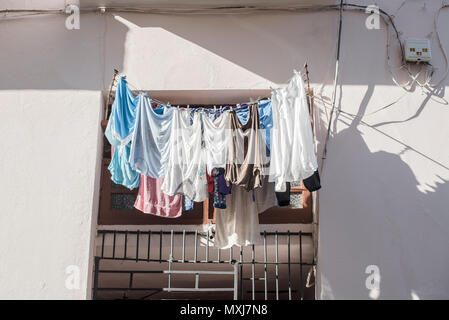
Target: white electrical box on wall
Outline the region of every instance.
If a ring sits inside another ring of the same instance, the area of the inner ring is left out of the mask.
[[[410,38],[405,41],[405,60],[412,62],[429,62],[431,59],[431,52],[430,41],[427,39],[418,39]]]

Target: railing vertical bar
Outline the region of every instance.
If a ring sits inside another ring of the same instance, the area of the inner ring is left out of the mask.
[[[303,247],[302,240],[302,231],[299,231],[299,252],[300,270],[300,299],[303,300],[303,291],[304,287],[303,278],[303,268],[302,249],[302,245]]]
[[[171,230],[170,241],[170,255],[169,259],[171,260],[173,259],[173,255],[174,241],[174,234],[173,230]]]
[[[255,300],[255,247],[253,243],[252,248],[252,300]]]
[[[98,287],[99,267],[100,259],[99,257],[95,257],[94,262],[94,281],[93,296],[93,300],[95,300],[97,299]]]
[[[159,263],[163,262],[162,261],[162,252],[163,242],[163,238],[162,229],[160,232],[160,240],[159,255]]]
[[[168,283],[168,287],[171,288],[171,270],[173,258],[173,249],[174,235],[173,230],[171,230],[170,241],[170,249],[169,262],[169,266]]]
[[[185,245],[186,233],[184,229],[183,231],[182,246],[182,261],[184,264],[185,260]]]
[[[137,230],[136,239],[136,262],[138,262],[139,258],[139,244],[140,232],[141,231]]]
[[[221,261],[221,249],[219,248],[217,248],[217,258],[219,264]]]
[[[194,249],[194,261],[196,264],[197,260],[197,244],[198,232],[196,229],[194,239],[195,244]]]
[[[209,262],[209,236],[210,236],[209,232],[210,232],[208,228],[207,232],[207,236],[206,249],[205,247],[206,251],[206,262]]]
[[[276,300],[279,300],[279,270],[278,251],[278,234],[276,230],[275,237],[275,263],[276,261],[275,268],[275,274],[276,292]]]
[[[113,235],[113,252],[112,257],[115,258],[116,244],[116,230],[114,230]]]
[[[236,300],[238,299],[238,263],[234,263],[234,292],[233,299]]]
[[[233,252],[232,247],[230,247],[229,252],[229,263],[232,263],[233,259]]]
[[[267,295],[267,252],[266,235],[266,231],[264,231],[264,268],[264,296],[265,300],[268,300]]]
[[[102,245],[101,254],[101,258],[105,257],[104,256],[104,251],[105,237],[105,233],[103,233],[102,236]]]
[[[126,260],[127,254],[127,248],[128,234],[128,230],[126,230],[125,233],[125,240],[124,253],[124,257]]]
[[[240,249],[240,298],[242,301],[243,297],[243,246],[241,246]]]
[[[133,276],[134,274],[131,270],[130,274],[129,283],[129,289],[131,289],[133,284]]]
[[[287,234],[288,240],[288,288],[289,300],[293,299],[292,298],[291,291],[291,256],[290,258],[291,250],[291,241],[290,232],[289,230]]]
[[[151,240],[151,230],[149,230],[148,237],[148,241],[147,256],[147,260],[150,261],[150,256]]]

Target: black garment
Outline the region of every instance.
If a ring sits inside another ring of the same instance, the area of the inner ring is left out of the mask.
[[[319,190],[321,187],[320,181],[320,177],[318,171],[319,170],[316,170],[313,175],[303,180],[303,183],[306,189],[311,192]]]
[[[290,191],[291,187],[289,182],[287,182],[286,185],[286,191],[284,192],[276,192],[276,195],[279,207],[280,206],[286,206],[290,205]]]

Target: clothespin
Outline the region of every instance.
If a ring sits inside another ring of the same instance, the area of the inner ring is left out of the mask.
[[[215,105],[213,106],[214,112],[215,114],[216,111],[216,106]]]

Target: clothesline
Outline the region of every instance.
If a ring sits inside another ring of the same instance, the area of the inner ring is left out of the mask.
[[[230,108],[231,110],[235,107],[238,108],[242,106],[247,107],[252,103],[256,103],[265,100],[271,100],[267,97],[262,97],[258,96],[254,101],[251,97],[249,102],[231,104],[214,104],[200,105],[180,104],[176,104],[177,107],[195,108],[206,109],[216,109],[218,105],[219,108]],[[304,81],[306,81],[307,85],[307,89],[305,93],[308,97],[314,98],[314,94],[310,94],[310,84],[308,66],[307,61],[302,68],[306,73],[302,76]],[[117,76],[122,76],[126,78],[126,75],[122,74],[116,69],[114,69],[114,74],[110,88],[108,99],[111,94],[115,85],[116,87],[117,80]],[[169,101],[164,102],[153,97],[151,97],[152,102],[156,102],[156,106],[172,106]],[[143,92],[137,88],[138,87],[127,81],[128,85],[134,89],[134,91]],[[271,87],[270,86],[270,91],[277,90]],[[106,107],[108,111],[109,106],[106,106]],[[107,117],[107,112],[105,116]],[[108,103],[109,105],[109,98]]]

